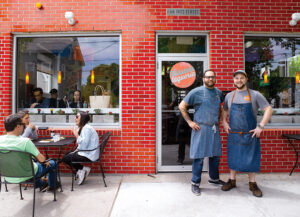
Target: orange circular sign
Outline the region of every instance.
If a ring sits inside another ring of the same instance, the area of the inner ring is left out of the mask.
[[[177,63],[171,68],[170,73],[170,78],[172,83],[177,87],[182,88],[186,88],[192,85],[194,82],[196,78],[196,74],[195,70],[191,64],[184,62],[181,62]]]

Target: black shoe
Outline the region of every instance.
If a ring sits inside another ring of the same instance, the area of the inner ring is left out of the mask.
[[[41,186],[40,187],[40,191],[43,192],[45,191],[48,186],[48,183],[47,182],[43,182]]]
[[[177,162],[178,165],[183,165],[183,160],[178,159]]]
[[[216,180],[210,179],[209,178],[208,183],[212,184],[219,185],[223,186],[225,183],[225,182],[219,179]]]
[[[54,191],[54,187],[51,187],[49,186],[42,191],[45,192],[47,191],[48,192],[53,192]],[[60,182],[57,182],[56,185],[56,189],[60,188],[61,186]]]
[[[196,195],[199,196],[201,193],[199,186],[192,184],[191,187],[192,192]]]

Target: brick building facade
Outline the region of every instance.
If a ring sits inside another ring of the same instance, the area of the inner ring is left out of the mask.
[[[169,32],[174,33],[196,32],[208,34],[209,66],[217,72],[217,87],[224,91],[234,90],[232,75],[233,71],[240,69],[245,69],[244,46],[244,35],[248,33],[284,36],[290,34],[296,37],[300,37],[300,24],[290,27],[289,22],[293,13],[300,11],[300,2],[296,0],[256,0],[252,1],[244,0],[205,0],[201,1],[191,0],[182,1],[178,0],[104,0],[90,1],[74,0],[70,1],[56,0],[42,2],[43,10],[36,9],[35,1],[29,0],[1,0],[0,5],[0,125],[0,131],[4,132],[3,121],[13,110],[13,92],[14,36],[21,34],[34,34],[89,33],[119,33],[121,37],[121,107],[122,121],[119,128],[98,129],[99,133],[109,131],[113,132],[104,156],[104,169],[110,173],[156,173],[157,146],[156,139],[160,132],[156,131],[157,119],[156,100],[157,48],[156,37],[157,33]],[[287,140],[282,138],[281,134],[300,134],[300,125],[289,127],[271,127],[264,130],[261,141],[262,145],[262,151],[261,172],[289,172],[295,160],[295,155]],[[187,8],[200,9],[200,15],[194,16],[175,16],[167,15],[166,8]],[[226,157],[226,134],[222,131],[223,154],[220,166],[221,172],[229,172]],[[64,16],[66,11],[73,11],[77,23],[73,26],[68,24]],[[67,136],[72,135],[71,131],[64,128],[60,131]],[[49,131],[40,131],[40,135],[49,135]],[[57,150],[51,149],[48,153],[55,155]],[[296,141],[296,146],[300,148],[300,143]]]

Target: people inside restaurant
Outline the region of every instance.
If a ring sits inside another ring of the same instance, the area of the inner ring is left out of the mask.
[[[66,97],[65,95],[64,99],[58,99],[58,93],[57,89],[54,88],[50,90],[51,97],[50,98],[50,103],[49,108],[66,108],[68,104]]]
[[[30,106],[30,108],[49,108],[49,106],[50,102],[48,98],[46,98],[43,96],[43,92],[42,88],[41,88],[38,87],[33,89],[33,94],[34,98],[33,102]]]
[[[81,91],[77,90],[75,90],[73,95],[73,99],[70,103],[70,107],[73,108],[83,108],[83,102],[81,98]]]

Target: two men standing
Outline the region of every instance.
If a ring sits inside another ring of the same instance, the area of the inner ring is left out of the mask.
[[[247,81],[247,75],[244,71],[239,70],[234,73],[234,83],[237,89],[227,95],[225,99],[224,110],[220,106],[223,100],[221,91],[214,87],[216,80],[216,75],[214,71],[210,70],[206,70],[203,75],[203,80],[204,86],[196,88],[189,92],[180,104],[179,108],[184,118],[192,129],[190,157],[193,159],[192,172],[192,192],[197,195],[200,195],[200,183],[204,157],[209,157],[209,183],[222,185],[222,191],[228,191],[236,186],[236,171],[249,172],[249,188],[253,193],[254,196],[261,197],[262,193],[255,181],[255,172],[260,171],[260,144],[259,137],[264,127],[268,122],[272,114],[272,109],[268,102],[259,92],[248,89],[246,85]],[[230,170],[230,180],[226,183],[219,179],[219,161],[222,153],[221,148],[221,142],[218,124],[221,118],[225,130],[228,134],[227,157]],[[265,112],[262,121],[257,126],[256,117],[258,108],[263,109]],[[191,120],[187,112],[187,108],[189,105],[194,107],[195,111],[194,116],[194,121]],[[230,125],[226,120],[229,113]],[[220,110],[222,110],[222,117],[220,117]]]

